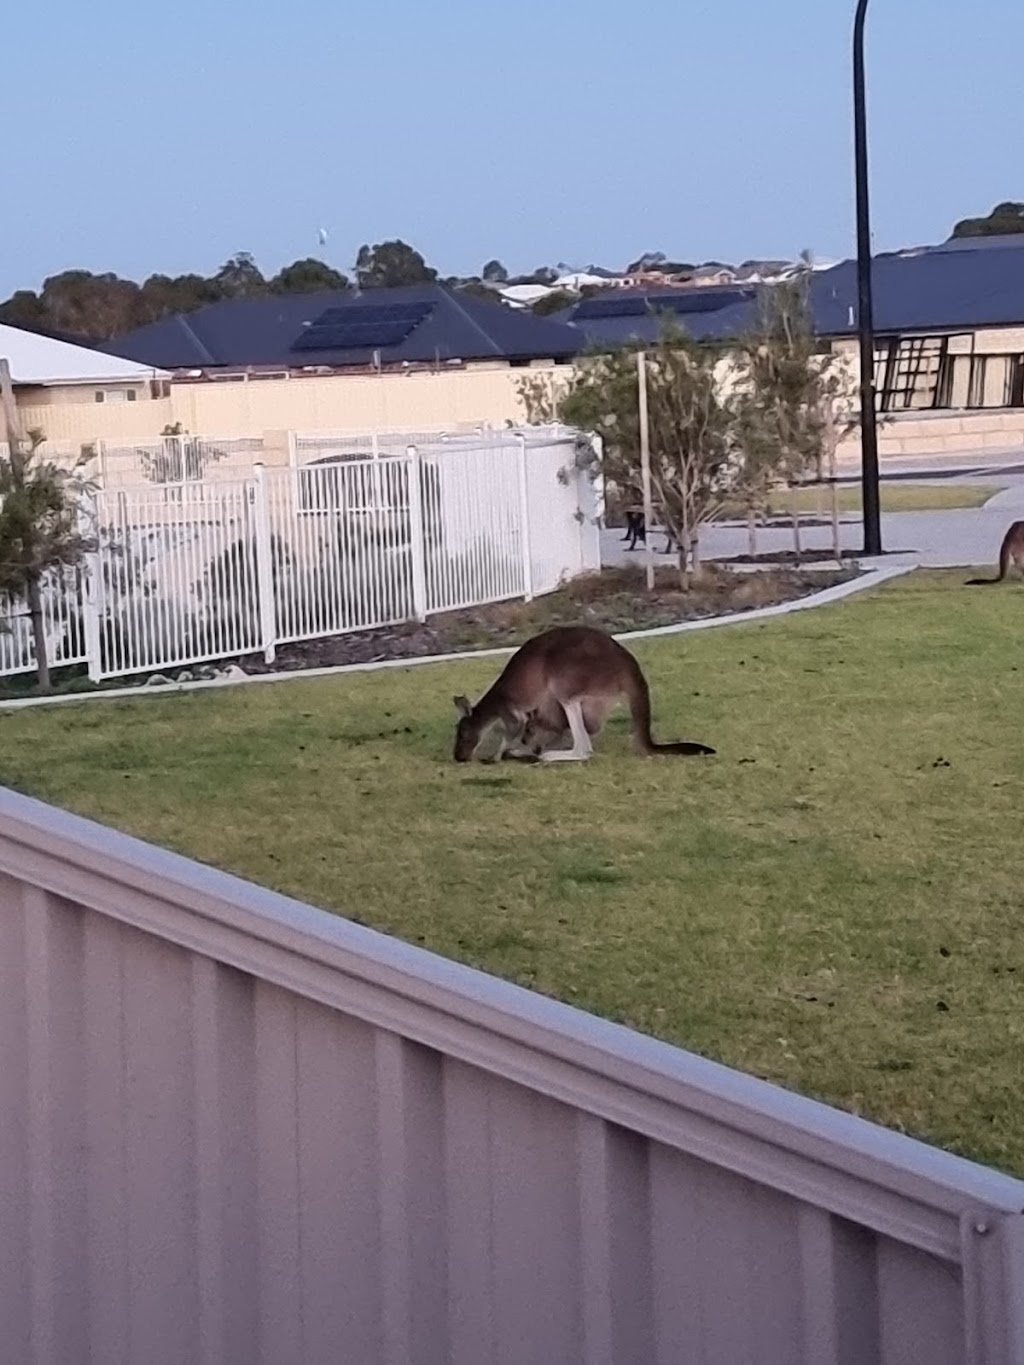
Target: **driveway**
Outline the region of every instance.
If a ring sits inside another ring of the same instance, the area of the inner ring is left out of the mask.
[[[1024,474],[1006,469],[998,473],[990,467],[971,476],[960,472],[928,479],[918,467],[918,482],[964,482],[993,485],[993,497],[980,508],[945,511],[882,513],[882,542],[887,557],[900,552],[925,567],[995,566],[1001,541],[1011,521],[1024,518]],[[747,528],[739,522],[709,526],[701,535],[701,554],[706,559],[747,553]],[[602,531],[602,555],[604,564],[644,563],[642,550],[627,552],[622,541],[623,530]],[[758,552],[793,549],[792,529],[787,525],[758,529]],[[831,526],[803,526],[801,533],[802,544],[809,549],[831,549],[832,542]],[[860,516],[843,518],[840,541],[845,549],[857,550],[863,544]],[[673,562],[660,553],[664,546],[663,533],[655,532],[653,540],[659,563]]]

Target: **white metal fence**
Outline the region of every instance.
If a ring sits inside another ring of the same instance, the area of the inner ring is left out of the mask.
[[[53,664],[85,663],[95,680],[261,653],[270,661],[277,645],[402,623],[446,611],[550,591],[566,579],[600,566],[591,486],[575,465],[575,437],[559,428],[518,434],[450,438],[387,453],[378,441],[376,458],[356,458],[336,449],[319,461],[270,470],[257,463],[248,477],[150,482],[100,488],[94,496],[98,549],[85,573],[47,588],[47,645]],[[33,668],[31,633],[21,607],[9,609],[10,633],[0,635],[0,676]]]
[[[121,445],[100,441],[95,444],[96,466],[94,472],[100,486],[106,489],[129,488],[148,483],[166,488],[184,484],[204,484],[237,479],[249,473],[254,463],[264,459],[264,443],[261,437],[219,438],[181,434]]]
[[[50,576],[44,587],[43,598],[44,638],[51,667],[63,667],[87,662],[88,652],[84,626],[82,576],[76,572],[63,577]],[[0,628],[0,676],[9,676],[33,669],[35,654],[32,630],[26,603],[9,603]]]

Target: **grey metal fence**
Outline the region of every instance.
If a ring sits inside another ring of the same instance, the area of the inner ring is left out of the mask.
[[[364,1365],[942,1365],[1022,1365],[1024,1346],[1024,1184],[5,790],[0,790],[0,1334],[4,1365],[295,1365],[347,1361]]]

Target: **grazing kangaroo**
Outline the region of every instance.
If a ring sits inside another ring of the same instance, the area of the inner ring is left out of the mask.
[[[977,578],[966,581],[966,585],[986,585],[1001,582],[1006,578],[1012,565],[1024,573],[1024,521],[1019,520],[1012,523],[1005,535],[1001,545],[999,557],[999,572],[995,578]]]
[[[715,750],[698,742],[655,743],[651,733],[651,708],[648,684],[637,660],[608,634],[590,627],[557,627],[530,639],[513,655],[496,681],[474,706],[464,696],[453,699],[460,715],[455,734],[454,757],[459,763],[471,760],[487,730],[499,730],[499,750],[491,762],[506,758],[522,761],[586,760],[593,753],[591,739],[600,732],[611,708],[623,697],[630,708],[635,746],[645,755],[712,755]],[[549,748],[569,731],[573,748],[566,750]]]
[[[626,513],[626,533],[621,539],[630,542],[626,547],[627,552],[635,550],[637,539],[646,545],[647,531],[643,510],[629,509]],[[666,545],[663,553],[668,554],[672,552],[675,541],[671,531],[666,528]]]
[[[646,545],[646,526],[643,511],[635,508],[631,508],[626,511],[626,533],[621,539],[628,541],[627,551],[635,550],[638,539]]]

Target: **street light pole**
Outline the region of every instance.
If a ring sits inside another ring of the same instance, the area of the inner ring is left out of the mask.
[[[875,386],[874,382],[875,354],[872,296],[871,256],[864,53],[864,27],[869,0],[858,0],[854,23],[853,68],[857,242],[858,322],[860,361],[860,394],[864,555],[871,556],[882,554]]]

